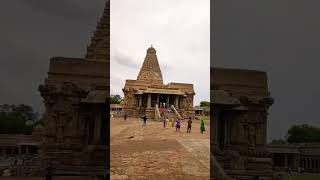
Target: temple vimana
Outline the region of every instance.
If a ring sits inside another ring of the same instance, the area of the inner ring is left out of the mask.
[[[175,114],[179,118],[194,117],[193,100],[195,94],[193,84],[179,83],[174,83],[164,84],[161,70],[159,64],[155,49],[151,45],[147,50],[145,59],[136,80],[126,80],[125,85],[123,89],[124,97],[123,111],[125,111],[129,116],[138,117],[145,115],[151,119],[155,119],[159,118],[159,108],[171,109]]]

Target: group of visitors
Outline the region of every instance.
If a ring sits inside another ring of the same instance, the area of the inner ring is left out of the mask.
[[[163,127],[165,128],[174,127],[175,125],[176,131],[176,132],[180,132],[181,125],[181,121],[179,118],[174,121],[173,117],[172,119],[166,118],[168,117],[163,116]],[[189,119],[187,122],[187,133],[191,133],[192,123],[192,119],[190,116]],[[201,120],[200,125],[200,131],[203,135],[203,133],[205,130],[205,125],[203,120]],[[147,117],[148,116],[145,115],[141,116],[141,118],[143,121],[143,126],[146,126]],[[126,120],[128,116],[126,112],[124,114],[124,120]]]
[[[170,120],[169,118],[163,117],[163,127],[166,128],[170,127],[174,127],[175,124],[176,132],[180,132],[181,124],[181,120],[176,118],[175,123],[173,118]],[[191,133],[192,123],[192,119],[190,116],[187,122],[187,133]],[[200,127],[200,131],[202,134],[205,130],[205,125],[203,120],[201,120]]]

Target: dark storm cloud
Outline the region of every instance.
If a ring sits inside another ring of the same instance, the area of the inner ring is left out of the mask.
[[[37,11],[41,13],[46,15],[55,16],[59,18],[62,18],[74,20],[80,23],[87,23],[91,21],[92,19],[97,18],[96,13],[101,11],[91,11],[96,9],[97,5],[101,5],[103,1],[104,0],[87,1],[89,0],[54,0],[56,1],[48,0],[29,0],[27,1],[23,0],[19,0],[20,4],[35,11]]]
[[[13,104],[23,103],[31,105],[37,110],[41,110],[42,104],[42,100],[37,90],[39,85],[43,82],[47,75],[49,59],[53,56],[83,57],[87,46],[95,28],[97,20],[104,7],[104,0],[89,1],[83,0],[60,0],[56,1],[30,0],[26,1],[22,0],[4,0],[0,2],[0,20],[1,24],[0,35],[0,92],[0,104],[6,103]]]
[[[262,70],[268,72],[269,78],[269,87],[272,95],[275,99],[275,104],[271,107],[268,125],[268,132],[269,140],[273,138],[280,138],[284,136],[288,127],[294,124],[308,123],[319,126],[319,118],[320,86],[318,78],[319,77],[320,53],[319,49],[320,35],[320,20],[319,1],[301,1],[285,0],[278,1],[272,0],[256,1],[240,0],[217,0],[214,4],[214,15],[213,38],[212,47],[214,48],[213,55],[213,66],[219,66]]]

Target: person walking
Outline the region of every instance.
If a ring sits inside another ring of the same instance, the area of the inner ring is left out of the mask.
[[[169,118],[166,118],[166,128],[170,127],[169,126]]]
[[[165,116],[161,117],[163,118],[163,127],[166,128],[166,117]]]
[[[205,125],[203,120],[201,120],[200,129],[200,131],[203,135],[203,133],[205,130]]]
[[[124,115],[124,120],[128,119],[127,118],[127,112],[125,112]]]
[[[166,119],[169,120],[167,122],[167,126],[168,128],[171,127],[172,122],[170,118]]]
[[[171,127],[174,127],[174,118],[172,116],[171,123]]]
[[[179,131],[180,133],[180,120],[178,118],[176,121],[176,132]]]
[[[191,116],[188,121],[187,133],[191,133],[191,127],[192,121]]]
[[[143,117],[143,122],[144,120],[143,126],[146,126],[147,116],[145,114]]]

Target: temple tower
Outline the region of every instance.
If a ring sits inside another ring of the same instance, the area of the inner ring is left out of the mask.
[[[86,59],[90,60],[105,61],[109,61],[110,51],[109,52],[110,46],[110,2],[111,1],[107,0],[104,10],[104,11],[97,25],[96,30],[93,37],[91,38],[91,42],[87,48],[87,52],[85,56]]]
[[[147,49],[147,53],[142,66],[138,75],[137,80],[150,81],[148,82],[159,84],[163,84],[162,74],[161,71],[157,57],[156,52],[156,51],[151,45],[151,47]]]

